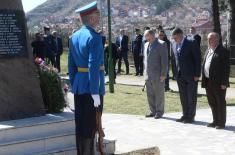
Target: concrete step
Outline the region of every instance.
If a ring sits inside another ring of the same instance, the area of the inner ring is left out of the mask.
[[[37,155],[77,155],[77,151],[76,147],[69,147],[71,148],[61,149],[63,148],[60,149],[48,151],[46,154],[45,152],[34,154]]]
[[[17,120],[2,122],[0,124],[0,155],[30,155],[40,153],[38,152],[46,153],[51,150],[57,150],[70,148],[75,146],[75,131],[74,114],[70,112],[67,112],[59,114],[42,116],[43,117],[26,118],[28,119]]]
[[[43,155],[47,154],[64,155],[76,155],[76,146],[74,114],[71,112],[65,112],[65,113],[53,115],[48,115],[40,117],[29,118],[20,120],[16,120],[3,122],[0,122],[0,155],[36,155],[34,154]],[[104,140],[105,151],[107,155],[115,153],[115,140]]]
[[[62,148],[55,150],[48,151],[47,153],[37,153],[37,155],[77,155],[77,151],[76,147],[70,147],[72,148],[68,148],[64,149]],[[115,150],[115,145],[116,141],[114,140],[110,140],[104,139],[104,150],[106,155],[110,155],[114,154]],[[97,149],[96,147],[95,149],[95,155],[100,155],[100,154]]]
[[[55,134],[61,134],[74,131],[75,128],[74,117],[72,113],[66,113],[68,114],[51,115],[47,115],[45,116],[26,119],[18,120],[3,122],[0,123],[0,145],[4,143],[6,143],[14,141],[20,141],[30,139],[36,139],[39,137],[46,137]]]
[[[64,133],[66,134],[55,135],[48,137],[43,137],[35,139],[33,139],[25,141],[14,141],[11,143],[0,144],[0,149],[1,155],[31,155],[36,154],[40,152],[46,153],[50,151],[50,150],[67,149],[65,148],[75,147],[75,137],[74,133]]]

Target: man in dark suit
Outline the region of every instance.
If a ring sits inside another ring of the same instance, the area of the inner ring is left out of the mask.
[[[31,45],[33,48],[33,54],[34,58],[37,58],[38,57],[44,60],[45,56],[45,43],[44,43],[42,35],[40,33],[36,33],[35,36],[34,42],[33,40],[31,44]]]
[[[183,114],[182,118],[175,120],[178,122],[191,123],[195,120],[194,119],[196,112],[197,92],[198,82],[201,72],[201,53],[199,48],[195,43],[195,42],[184,37],[183,32],[180,28],[175,28],[172,33],[172,37],[176,43],[176,49],[173,53],[175,58],[176,69],[176,73],[175,73],[179,90],[180,98],[182,106]]]
[[[128,44],[129,40],[128,36],[125,35],[125,33],[124,29],[122,29],[120,30],[120,34],[116,39],[116,44],[118,48],[118,56],[119,54],[118,58],[119,56],[118,65],[118,73],[122,72],[121,71],[121,66],[122,60],[123,58],[125,63],[126,69],[126,74],[129,74],[129,69],[128,54]]]
[[[206,54],[203,62],[202,73],[202,87],[206,89],[207,96],[209,105],[210,105],[212,112],[213,118],[213,122],[207,125],[209,127],[216,127],[216,129],[222,129],[225,127],[226,119],[226,99],[225,101],[226,94],[226,90],[229,85],[230,64],[229,61],[229,51],[222,46],[222,45],[218,43],[220,42],[220,38],[218,34],[214,32],[213,32],[208,35],[208,50]]]
[[[201,36],[200,35],[196,33],[196,28],[195,27],[191,27],[190,29],[190,33],[189,38],[192,38],[190,39],[195,40],[199,47],[200,47],[201,43]]]
[[[104,54],[104,63],[105,71],[105,75],[108,75],[108,60],[106,56],[106,54]],[[102,38],[102,43],[105,50],[106,38],[103,31],[101,30],[99,30],[98,33],[100,34]]]
[[[134,58],[134,62],[136,70],[136,76],[141,75],[142,77],[143,73],[143,55],[141,53],[142,39],[143,37],[140,32],[140,29],[136,29],[135,31],[136,35],[136,37],[133,43],[133,50],[132,48]]]
[[[171,59],[170,48],[170,42],[167,37],[164,31],[165,30],[159,30],[158,33],[158,39],[162,40],[166,43],[167,47],[168,57],[168,69],[167,76],[165,80],[165,91],[170,91],[169,82],[169,68]]]
[[[58,35],[56,31],[53,31],[52,33],[55,45],[55,66],[58,70],[59,73],[61,71],[60,62],[60,56],[62,55],[63,51],[63,45],[62,40],[59,36],[58,38]]]
[[[44,28],[44,34],[45,32],[44,36],[45,50],[45,57],[48,58],[47,62],[52,64],[51,65],[55,67],[55,52],[56,48],[55,43],[53,37],[50,32],[50,27],[46,26]]]

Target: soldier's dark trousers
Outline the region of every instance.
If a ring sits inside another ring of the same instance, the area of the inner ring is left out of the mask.
[[[142,76],[143,72],[143,57],[138,54],[140,53],[134,53],[134,62],[136,70],[136,75],[137,75],[141,74]]]
[[[126,74],[129,74],[129,65],[128,56],[128,52],[126,51],[124,52],[122,51],[118,60],[118,73],[122,72],[121,71],[122,60],[123,58],[125,63],[126,69]]]
[[[223,90],[219,87],[221,86],[216,86],[211,83],[209,79],[207,79],[206,82],[206,90],[208,102],[211,108],[213,117],[213,123],[214,123],[218,126],[225,126],[226,120],[226,99],[225,101],[226,94],[226,90]]]
[[[94,106],[94,102],[91,95],[89,94],[84,94],[80,95],[76,94],[74,95],[75,105],[75,114],[76,138],[77,154],[80,155],[94,155],[94,140],[96,129],[96,109],[102,112],[103,106],[103,96],[100,97],[101,101],[101,106],[97,109]]]
[[[61,71],[60,62],[60,55],[59,54],[55,56],[55,66],[58,70],[60,72]]]
[[[95,129],[96,119],[95,114],[96,114],[94,105],[93,104],[93,100],[90,94],[86,94],[80,95],[76,94],[74,95],[75,101],[75,116],[76,134],[76,138],[77,154],[80,155],[93,155],[94,153],[94,141]]]
[[[55,66],[55,57],[50,55],[49,57],[48,55],[47,62],[48,63],[50,63],[54,68]]]
[[[169,90],[170,89],[169,84],[169,72],[168,70],[167,76],[165,80],[165,90]]]

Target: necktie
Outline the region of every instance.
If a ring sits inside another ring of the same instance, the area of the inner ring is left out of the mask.
[[[150,42],[147,48],[147,57],[149,55],[150,51],[150,45],[151,47]]]
[[[180,43],[176,45],[176,49],[178,55],[179,54],[181,50],[181,43]]]

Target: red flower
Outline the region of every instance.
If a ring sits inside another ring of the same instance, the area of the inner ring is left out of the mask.
[[[67,93],[69,89],[69,86],[66,84],[65,83],[63,89],[65,93]]]

